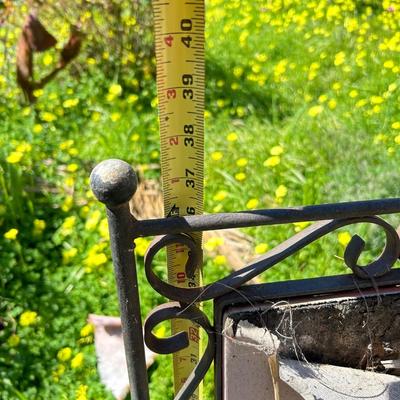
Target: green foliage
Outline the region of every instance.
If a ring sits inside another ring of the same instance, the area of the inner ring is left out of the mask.
[[[151,14],[149,1],[99,1],[86,2],[48,1],[40,9],[40,18],[61,43],[67,39],[70,23],[79,23],[86,36],[81,54],[71,67],[42,90],[36,92],[37,102],[33,107],[23,106],[14,75],[15,49],[20,27],[27,10],[25,2],[16,2],[14,11],[0,28],[0,110],[2,117],[0,136],[0,385],[2,399],[112,399],[100,382],[96,369],[92,332],[85,326],[88,313],[118,315],[118,310],[104,209],[93,197],[88,186],[88,175],[96,162],[116,156],[138,166],[144,177],[159,177],[159,147],[155,74],[151,29]],[[206,212],[217,212],[399,196],[396,170],[400,160],[399,77],[399,1],[234,1],[211,0],[207,3],[206,56],[207,60],[206,125]],[[282,280],[346,272],[341,257],[351,234],[356,232],[369,238],[363,261],[369,261],[381,248],[384,239],[372,228],[362,225],[329,236],[308,247],[262,276],[264,280]],[[246,229],[255,239],[255,255],[266,251],[305,227],[305,223],[279,227]],[[160,356],[149,372],[152,399],[172,398],[171,357]],[[164,301],[145,283],[142,254],[138,254],[138,264],[143,317],[151,308]],[[205,260],[205,280],[209,282],[223,276],[228,268],[221,257]],[[35,56],[36,73],[40,77],[56,63],[56,51]],[[205,399],[211,398],[213,376],[211,372],[206,379]],[[165,270],[161,262],[156,268],[161,275]],[[212,314],[209,303],[205,312]],[[140,247],[149,245],[146,238]]]

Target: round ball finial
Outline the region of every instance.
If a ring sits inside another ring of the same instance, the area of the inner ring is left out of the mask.
[[[115,159],[111,159],[102,162],[94,168],[90,176],[90,184],[93,192],[97,199],[108,206],[117,206],[125,203],[130,200],[136,191],[138,183],[136,174],[130,165],[122,160]]]

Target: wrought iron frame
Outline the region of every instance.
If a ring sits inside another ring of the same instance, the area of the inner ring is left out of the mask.
[[[400,282],[400,274],[390,270],[400,255],[400,240],[396,230],[377,215],[400,213],[400,198],[307,206],[194,216],[176,217],[145,220],[136,220],[130,211],[129,202],[137,188],[137,178],[130,165],[120,160],[112,159],[103,162],[96,166],[91,175],[91,187],[98,200],[106,204],[113,261],[119,298],[122,326],[132,399],[149,400],[147,373],[145,362],[144,341],[148,347],[156,353],[171,354],[188,346],[188,333],[182,332],[168,338],[157,338],[151,331],[160,322],[175,318],[189,319],[200,325],[208,334],[208,344],[201,359],[175,399],[189,399],[209,368],[216,355],[216,342],[219,322],[213,327],[206,316],[194,303],[214,299],[217,311],[215,315],[220,315],[221,307],[229,300],[232,293],[239,288],[247,294],[263,294],[265,285],[242,287],[245,283],[326,234],[344,226],[363,222],[380,226],[386,232],[386,245],[380,256],[368,265],[361,267],[357,263],[365,242],[355,234],[345,249],[344,260],[353,273],[352,280],[377,283],[393,279]],[[212,230],[257,226],[284,224],[307,221],[316,221],[312,225],[277,246],[241,269],[216,282],[202,287],[188,288],[179,288],[161,280],[152,270],[152,261],[157,252],[168,245],[179,243],[186,245],[190,249],[185,273],[190,277],[202,261],[201,252],[191,237],[190,233]],[[134,238],[155,236],[145,256],[145,272],[150,285],[158,292],[173,302],[156,307],[147,318],[144,324],[144,338],[141,318],[134,250]],[[306,292],[307,280],[298,285],[294,283],[291,290],[297,293]],[[346,287],[347,278],[337,277],[336,288]]]

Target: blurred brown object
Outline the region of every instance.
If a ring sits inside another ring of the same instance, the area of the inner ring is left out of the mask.
[[[78,55],[81,46],[82,36],[76,26],[72,26],[69,40],[61,51],[60,60],[55,68],[47,75],[39,81],[35,82],[34,77],[33,52],[42,52],[54,47],[57,41],[45,28],[38,19],[35,13],[31,12],[27,18],[24,25],[18,42],[17,49],[16,65],[17,69],[17,81],[23,92],[25,97],[31,104],[35,102],[34,90],[43,88],[49,82],[74,58]]]
[[[94,325],[94,337],[97,360],[97,366],[101,381],[105,385],[107,389],[111,391],[117,400],[121,400],[125,398],[129,391],[129,381],[127,368],[125,358],[125,351],[122,337],[121,320],[117,317],[112,317],[90,314],[88,318],[88,322]],[[148,368],[153,364],[156,355],[145,346],[146,367]]]
[[[55,38],[47,31],[37,18],[35,14],[31,13],[27,18],[24,25],[18,42],[16,59],[17,63],[17,81],[30,103],[34,102],[33,89],[34,91],[33,72],[33,51],[41,52],[53,47],[57,42]]]
[[[80,50],[82,41],[82,34],[76,26],[71,26],[70,35],[69,41],[67,43],[61,51],[60,60],[60,64],[64,66],[66,65],[77,56]]]
[[[26,40],[28,45],[33,51],[42,52],[51,48],[54,47],[57,41],[45,28],[38,19],[34,13],[30,13],[25,22],[21,36]]]

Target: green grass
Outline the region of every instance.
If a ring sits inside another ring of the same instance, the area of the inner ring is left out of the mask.
[[[399,2],[357,1],[316,2],[294,1],[214,1],[207,2],[206,83],[205,211],[210,213],[258,208],[282,207],[398,196],[397,170],[400,160],[400,123]],[[112,399],[100,383],[96,368],[92,334],[81,337],[88,313],[117,315],[118,308],[108,240],[105,233],[104,210],[89,192],[88,176],[94,165],[107,158],[116,157],[141,166],[145,177],[160,177],[159,169],[146,169],[146,165],[159,163],[159,144],[153,59],[149,58],[150,51],[136,54],[138,61],[120,65],[118,71],[87,43],[73,69],[46,87],[33,108],[21,106],[12,65],[18,29],[11,35],[3,25],[0,32],[7,54],[0,58],[0,88],[5,92],[0,101],[2,120],[0,127],[0,320],[0,399],[78,399],[78,390],[88,386],[86,398]],[[340,238],[336,232],[309,246],[262,275],[264,282],[327,275],[348,272],[342,260],[346,237],[356,232],[367,239],[367,250],[361,259],[365,263],[381,252],[383,241],[382,233],[366,224],[342,229]],[[172,397],[172,374],[170,357],[160,356],[150,371],[151,399],[162,400]],[[291,225],[245,229],[257,243],[272,248],[303,227]],[[164,300],[145,283],[142,256],[138,260],[143,316]],[[228,268],[207,259],[204,278],[209,282],[223,276]],[[63,361],[57,357],[58,351],[66,346],[72,348],[72,358]],[[85,356],[78,369],[71,366],[71,359],[80,352]],[[123,93],[110,100],[109,87],[119,84]],[[211,399],[212,377],[209,373],[204,398]],[[22,315],[27,312],[36,312],[30,324],[23,323]],[[77,106],[65,107],[67,99],[79,99]],[[387,219],[396,227],[399,221],[396,215]],[[18,229],[15,239],[5,233]],[[97,14],[98,23],[106,25],[107,21]],[[123,57],[133,50],[128,47]]]

